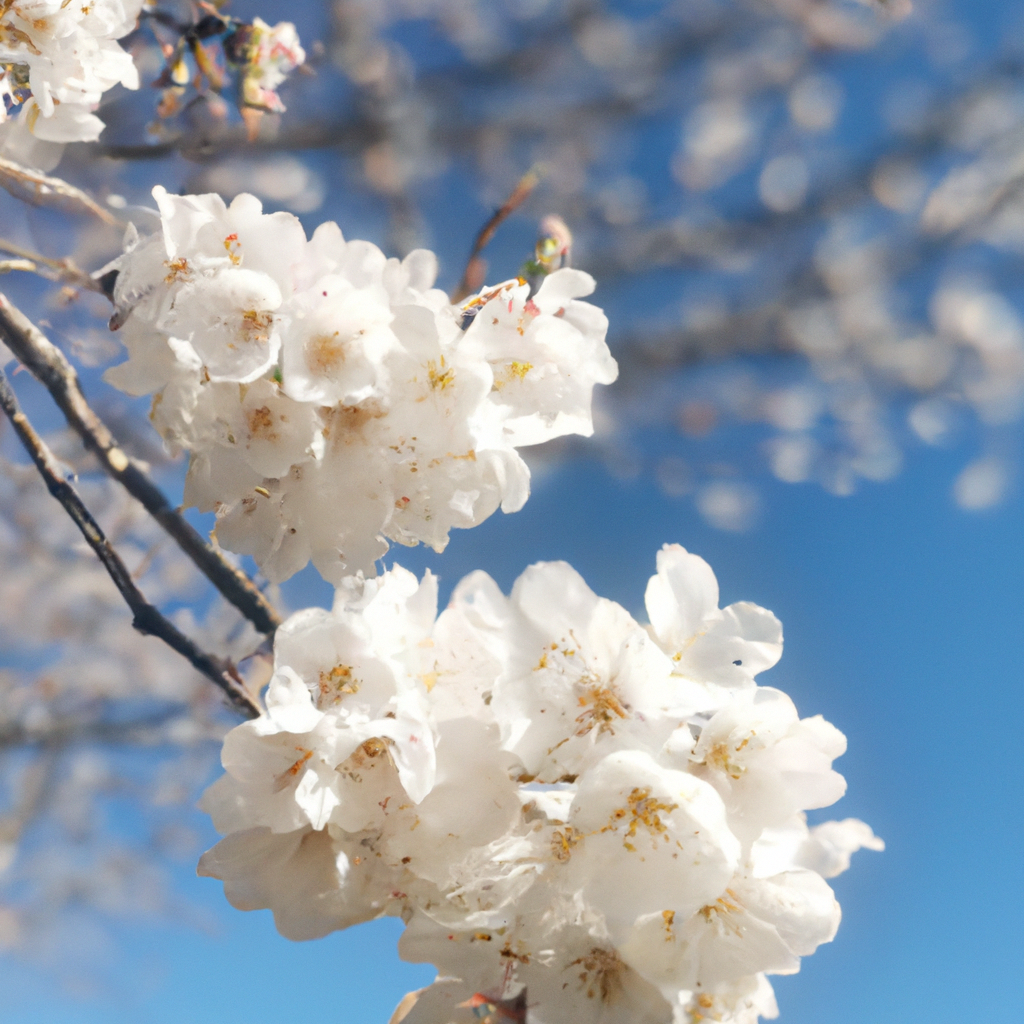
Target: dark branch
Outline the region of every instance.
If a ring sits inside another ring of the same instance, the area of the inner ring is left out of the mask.
[[[4,372],[0,369],[0,405],[10,421],[23,446],[43,478],[50,493],[63,506],[101,562],[133,614],[133,627],[141,633],[158,637],[189,661],[195,668],[218,686],[238,710],[248,717],[258,717],[260,709],[232,674],[227,664],[202,651],[193,641],[182,633],[154,606],[149,603],[135,583],[130,572],[113,547],[73,486],[64,478],[57,461],[22,411]]]
[[[252,141],[246,133],[244,126],[228,125],[214,137],[204,136],[200,133],[184,134],[164,142],[129,144],[88,143],[88,156],[135,161],[164,159],[178,152],[187,159],[202,162],[234,154],[252,155],[258,153],[336,148],[343,153],[358,154],[385,136],[382,127],[362,117],[336,121],[313,121],[288,124],[277,136]]]
[[[48,390],[88,450],[95,454],[104,470],[126,488],[167,532],[228,601],[265,634],[272,633],[280,623],[280,617],[247,575],[233,566],[171,507],[162,493],[138,464],[125,453],[111,433],[85,400],[74,369],[63,354],[4,296],[0,293],[0,336],[14,354]]]
[[[477,234],[461,280],[451,297],[452,303],[458,303],[467,296],[479,290],[483,284],[487,266],[479,255],[493,237],[497,229],[530,195],[540,180],[540,171],[535,166],[523,176],[505,202],[489,219]]]

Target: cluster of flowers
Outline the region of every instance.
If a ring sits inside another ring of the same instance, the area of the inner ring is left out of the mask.
[[[231,731],[224,744],[224,774],[202,798],[224,840],[202,857],[200,873],[223,879],[228,899],[239,909],[271,908],[282,935],[307,940],[389,913],[406,920],[399,950],[405,959],[436,964],[440,975],[405,1016],[406,1024],[438,1024],[471,1019],[479,1007],[526,996],[530,1020],[542,1024],[681,1024],[709,1020],[748,1024],[777,1012],[766,973],[790,973],[837,929],[840,910],[825,879],[847,868],[853,850],[882,847],[864,823],[850,819],[809,828],[803,811],[831,805],[846,787],[830,763],[845,750],[845,737],[819,716],[801,720],[788,696],[754,681],[781,656],[782,628],[772,613],[746,602],[719,609],[718,585],[708,564],[675,544],[662,549],[645,597],[651,626],[642,627],[617,603],[597,597],[567,563],[541,563],[528,568],[506,598],[487,575],[477,571],[458,584],[448,609],[436,616],[436,582],[396,567],[377,579],[348,578],[338,590],[333,610],[301,610],[278,630],[266,714]]]
[[[225,88],[224,62],[236,73],[236,90],[239,109],[249,125],[252,138],[258,129],[259,117],[263,112],[282,113],[286,108],[276,90],[296,68],[304,64],[306,56],[293,23],[282,22],[272,26],[256,16],[250,24],[219,14],[208,13],[191,25],[164,24],[164,28],[173,27],[177,39],[165,44],[166,61],[162,74],[154,84],[164,89],[157,111],[163,119],[178,113],[189,105],[184,99],[191,86],[195,86],[206,99],[211,113],[222,118],[228,109],[219,96]]]
[[[2,129],[5,149],[18,151],[18,140],[27,135],[53,143],[96,140],[105,125],[93,112],[103,93],[118,83],[135,90],[139,84],[138,72],[130,56],[116,41],[134,29],[144,0],[11,0],[3,4],[0,25],[0,122],[7,122]],[[16,119],[10,116],[15,109],[19,111]]]
[[[294,70],[305,62],[305,55],[293,23],[284,22],[271,26],[257,16],[251,24],[238,25],[225,44],[229,59],[243,70],[239,88],[241,103],[247,106],[276,113],[284,112],[285,107],[276,90]]]
[[[570,433],[592,433],[591,396],[594,383],[611,383],[618,371],[605,342],[607,320],[599,309],[578,299],[594,290],[591,276],[568,268],[549,274],[531,298],[529,285],[518,278],[485,290],[459,307],[433,286],[437,259],[420,249],[401,260],[386,258],[371,242],[345,241],[336,223],[323,223],[308,240],[298,219],[287,213],[264,214],[257,199],[242,193],[228,206],[216,195],[174,196],[156,188],[163,231],[143,240],[133,235],[119,264],[112,326],[120,328],[130,359],[107,373],[107,380],[132,395],[155,393],[151,419],[168,444],[191,453],[185,503],[217,512],[217,538],[229,550],[252,555],[270,580],[285,580],[311,560],[331,583],[372,566],[387,551],[386,537],[404,544],[423,542],[442,551],[451,528],[477,525],[497,509],[517,511],[529,495],[529,471],[516,449]]]

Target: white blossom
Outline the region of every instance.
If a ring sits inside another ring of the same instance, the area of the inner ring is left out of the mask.
[[[754,873],[763,876],[771,875],[790,865],[809,868],[826,878],[835,877],[849,868],[852,854],[861,849],[880,851],[885,850],[885,844],[865,822],[850,817],[842,821],[827,821],[809,829],[805,814],[796,815],[783,825],[766,829],[752,846],[751,862]]]
[[[653,635],[661,647],[672,658],[677,676],[703,683],[731,687],[750,685],[758,673],[772,667],[782,654],[782,626],[771,612],[747,602],[739,602],[719,610],[719,589],[714,573],[705,561],[678,545],[665,545],[658,555],[657,573],[648,584],[645,601]]]
[[[305,62],[306,56],[293,23],[285,21],[272,26],[255,16],[252,23],[238,28],[230,46],[233,56],[239,57],[244,69],[240,89],[242,102],[248,106],[277,113],[284,111],[285,106],[275,91],[286,79],[290,73]]]
[[[854,849],[882,847],[866,825],[853,819],[808,828],[803,811],[837,801],[846,785],[830,764],[846,748],[843,735],[819,717],[802,719],[782,691],[757,685],[754,675],[781,653],[781,628],[772,614],[751,604],[719,610],[717,582],[706,563],[676,546],[665,546],[647,591],[653,626],[647,631],[614,602],[599,597],[563,562],[527,568],[507,598],[483,572],[459,583],[448,608],[436,616],[436,582],[395,568],[376,579],[345,578],[332,609],[300,611],[278,629],[266,714],[230,733],[224,745],[225,774],[203,799],[224,839],[202,859],[201,872],[223,879],[230,902],[243,909],[270,907],[283,934],[305,939],[388,913],[408,924],[399,946],[404,959],[435,964],[440,977],[418,997],[405,1020],[414,1024],[448,1024],[473,1019],[474,1006],[525,999],[530,1021],[545,1024],[574,1020],[601,1024],[694,1024],[706,1020],[748,1024],[777,1013],[768,975],[798,971],[801,958],[834,937],[840,909],[825,878],[844,870]],[[700,659],[680,663],[703,640]],[[733,663],[738,651],[749,661],[741,673]]]
[[[680,729],[683,747],[693,743],[689,756],[695,773],[716,787],[730,811],[733,829],[745,842],[753,842],[767,826],[783,824],[794,812],[831,805],[845,793],[845,780],[831,768],[832,760],[846,751],[845,736],[820,716],[801,720],[791,700],[782,692],[765,686],[739,692],[728,705],[715,713],[701,728],[699,739],[692,743],[690,728]],[[673,741],[669,749],[678,750]]]
[[[760,973],[743,978],[740,982],[708,987],[703,991],[682,992],[679,997],[680,1015],[676,1018],[687,1024],[698,1024],[702,1021],[727,1022],[731,1024],[757,1024],[758,1018],[775,1019],[778,1015],[778,1009],[772,988],[765,975]]]
[[[58,0],[13,0],[5,5],[0,20],[0,60],[4,65],[2,88],[10,104],[19,111],[13,118],[4,103],[0,103],[0,147],[7,154],[30,164],[55,163],[50,154],[60,151],[37,146],[35,140],[46,144],[96,140],[105,124],[94,112],[104,92],[119,83],[132,90],[139,87],[139,75],[131,57],[116,41],[134,29],[143,0],[92,0],[88,3],[69,3]]]
[[[516,280],[485,290],[458,308],[432,287],[437,267],[433,254],[419,249],[399,263],[368,242],[346,242],[335,224],[322,224],[308,240],[297,218],[285,213],[265,215],[256,199],[244,193],[227,206],[215,195],[176,197],[156,188],[162,232],[142,241],[130,230],[116,283],[114,327],[120,327],[130,359],[107,373],[108,381],[132,394],[154,394],[152,421],[170,447],[190,452],[186,502],[218,514],[217,535],[222,546],[252,556],[271,580],[285,580],[310,560],[333,583],[358,570],[371,575],[389,540],[444,549],[452,527],[472,527],[501,507],[507,513],[521,508],[529,493],[529,472],[516,448],[570,433],[590,434],[592,386],[612,381],[618,371],[604,340],[607,323],[601,311],[578,298],[594,288],[590,276],[566,268],[548,276],[532,300],[527,285]]]

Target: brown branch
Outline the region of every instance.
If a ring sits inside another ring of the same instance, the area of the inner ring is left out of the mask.
[[[0,186],[17,198],[36,206],[49,206],[79,214],[88,214],[113,227],[123,227],[123,222],[101,206],[86,193],[61,179],[49,176],[25,167],[13,161],[0,157]]]
[[[297,150],[335,148],[344,153],[357,154],[384,138],[383,127],[364,118],[358,117],[339,121],[316,120],[286,124],[277,136],[261,138],[253,142],[248,139],[244,126],[229,125],[214,136],[184,134],[162,142],[133,144],[103,143],[86,144],[83,149],[88,157],[135,161],[164,159],[177,153],[190,160],[204,163],[224,156],[240,154],[249,158],[257,154]]]
[[[486,271],[486,263],[479,255],[493,237],[497,229],[529,196],[540,181],[541,173],[540,168],[535,166],[528,171],[519,181],[505,202],[482,227],[476,237],[462,277],[451,297],[452,303],[459,303],[469,295],[478,291],[483,284]]]
[[[76,373],[62,352],[47,339],[4,295],[0,293],[0,338],[50,393],[88,450],[95,454],[104,470],[121,484],[140,502],[222,594],[231,603],[264,634],[271,634],[281,622],[279,615],[246,574],[232,565],[170,506],[164,495],[138,464],[125,453],[109,430],[88,404],[81,390]]]
[[[21,794],[14,808],[8,813],[0,817],[0,841],[9,844],[17,843],[34,817],[39,813],[53,787],[57,756],[53,750],[43,744],[45,754],[27,767]],[[2,730],[0,730],[0,743],[2,743]]]
[[[18,260],[4,261],[5,270],[23,270],[36,273],[50,280],[70,284],[83,289],[105,294],[101,284],[69,259],[54,259],[35,252],[0,237],[0,250],[18,257]]]
[[[238,710],[250,718],[259,716],[260,709],[232,673],[229,664],[202,651],[193,641],[178,630],[156,607],[149,603],[134,581],[130,572],[113,547],[73,486],[64,478],[57,460],[23,413],[4,372],[0,369],[0,406],[9,419],[20,441],[36,466],[50,493],[65,509],[101,562],[133,614],[133,627],[142,634],[156,636],[184,657],[198,670],[222,690]]]
[[[0,260],[0,273],[5,274],[14,271],[22,271],[34,273],[39,273],[39,269],[37,265],[30,260],[21,258]]]

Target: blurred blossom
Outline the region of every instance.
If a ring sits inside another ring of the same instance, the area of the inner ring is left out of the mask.
[[[927,33],[928,54],[933,63],[939,66],[956,66],[969,57],[974,44],[971,34],[964,25],[940,21],[929,26]]]
[[[729,99],[705,103],[696,108],[686,122],[682,149],[676,159],[676,176],[687,188],[698,191],[712,188],[720,184],[738,170],[742,160],[748,155],[755,141],[755,128],[744,106],[738,101]]]
[[[911,409],[908,415],[908,423],[919,438],[929,444],[939,444],[947,437],[951,428],[951,412],[947,403],[941,399],[935,398],[916,403]]]
[[[811,428],[821,414],[823,407],[821,396],[812,388],[802,385],[798,385],[772,392],[766,396],[765,407],[767,421],[781,430],[792,431],[802,431]]]
[[[803,7],[803,20],[808,29],[820,44],[831,48],[855,50],[870,47],[878,39],[877,23],[847,5],[802,3],[794,6]]]
[[[1006,188],[1024,172],[1024,145],[1009,152],[991,154],[965,166],[959,166],[951,170],[934,189],[929,196],[922,214],[922,224],[925,230],[938,234],[959,230],[987,216],[1004,197]]]
[[[847,346],[847,340],[841,332],[834,312],[828,303],[818,302],[791,309],[786,315],[784,325],[790,338],[797,347],[810,357],[839,356]]]
[[[13,949],[18,945],[20,937],[20,922],[17,914],[12,910],[6,907],[0,906],[0,951]]]
[[[312,212],[320,208],[326,195],[323,179],[298,159],[286,155],[260,161],[235,159],[219,163],[203,176],[202,188],[217,192],[229,199],[242,192],[251,192],[263,199],[298,213]]]
[[[803,158],[795,155],[786,155],[773,158],[763,167],[759,180],[759,194],[762,201],[769,209],[781,213],[794,211],[802,205],[806,196],[809,182],[809,174],[806,162]]]
[[[879,203],[888,208],[901,213],[910,213],[915,211],[923,201],[928,187],[927,179],[918,166],[912,162],[903,160],[882,160],[876,168],[871,181],[872,193]]]
[[[991,457],[985,457],[969,464],[956,479],[953,489],[954,500],[961,508],[974,511],[986,509],[998,504],[1003,498],[1009,484],[1009,469],[1001,460]]]
[[[718,329],[727,321],[728,307],[722,296],[702,295],[684,303],[682,311],[682,320],[687,329],[695,331]]]
[[[902,452],[884,431],[871,426],[868,430],[862,431],[857,439],[857,448],[855,457],[851,461],[851,467],[860,477],[877,482],[885,481],[897,475],[902,467]]]
[[[603,209],[604,220],[613,225],[626,225],[634,223],[640,219],[643,214],[646,201],[646,187],[643,181],[634,177],[624,176],[615,180],[598,193],[597,200]]]
[[[768,28],[748,45],[741,43],[734,50],[713,55],[709,61],[707,79],[709,91],[720,95],[753,93],[768,86],[775,86],[787,84],[799,69],[804,46],[797,33],[782,24]]]
[[[965,283],[950,285],[937,292],[932,302],[932,314],[938,328],[975,349],[986,358],[999,362],[1008,356],[1016,366],[1015,354],[1024,351],[1024,325],[1020,316],[1003,295]]]
[[[954,353],[950,346],[931,336],[922,335],[910,338],[883,337],[867,348],[867,355],[873,368],[882,371],[885,375],[911,389],[924,392],[937,387],[948,377],[955,363]]]
[[[797,81],[790,90],[788,98],[790,114],[794,121],[801,127],[811,131],[827,131],[834,127],[841,111],[844,95],[842,85],[831,76],[812,73]]]
[[[736,532],[745,530],[751,527],[758,512],[759,502],[757,493],[751,485],[738,481],[719,480],[708,483],[699,490],[696,497],[697,510],[713,526],[719,529]]]
[[[856,492],[856,476],[848,459],[841,456],[834,456],[829,459],[824,459],[819,470],[818,478],[823,488],[829,493],[836,497],[848,497]]]
[[[885,241],[873,234],[865,223],[855,218],[844,218],[832,224],[829,231],[817,246],[815,257],[816,264],[825,282],[832,291],[839,293],[857,290],[875,282],[886,274],[886,260]]]
[[[120,347],[109,330],[93,329],[76,335],[71,342],[71,351],[77,362],[84,366],[93,367],[104,365],[108,363],[119,354]]]
[[[813,438],[804,434],[777,437],[769,443],[769,458],[771,470],[778,480],[789,483],[801,483],[811,478],[817,453],[817,445]]]
[[[609,70],[631,65],[636,59],[636,43],[634,27],[631,22],[624,18],[602,17],[594,17],[584,20],[576,36],[577,44],[585,57],[590,63],[600,68]]]
[[[1024,99],[1019,90],[1003,82],[995,82],[988,86],[971,92],[960,100],[958,115],[949,132],[949,143],[957,149],[966,152],[977,151],[989,144],[1004,142],[1007,136],[1020,126],[1020,119],[1024,110]]]

